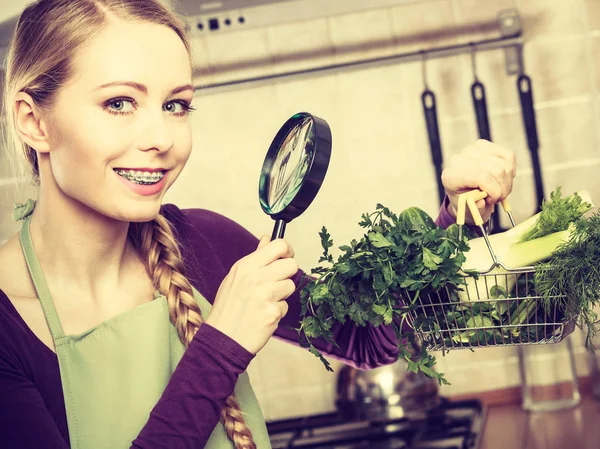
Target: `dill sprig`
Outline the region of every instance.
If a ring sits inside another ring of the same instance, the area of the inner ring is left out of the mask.
[[[582,329],[584,324],[587,329],[586,345],[594,349],[592,340],[596,333],[596,327],[598,316],[594,309],[598,304],[600,293],[600,210],[587,217],[577,220],[568,241],[564,243],[554,252],[553,257],[546,262],[537,265],[534,280],[535,286],[543,301],[544,307],[548,310],[556,306],[569,317],[579,316],[578,324]]]

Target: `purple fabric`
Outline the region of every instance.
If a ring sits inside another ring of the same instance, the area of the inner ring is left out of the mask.
[[[38,339],[24,322],[5,294],[0,289],[0,447],[15,449],[69,449],[69,441],[64,401],[57,358],[55,354]],[[239,375],[244,372],[254,355],[210,325],[205,324],[200,328],[172,376],[161,398],[152,411],[149,420],[133,444],[133,448],[202,448],[219,419],[220,410],[233,390]],[[236,223],[216,213],[200,209],[179,210],[175,205],[165,205],[161,211],[172,223],[182,248],[188,277],[197,290],[212,303],[221,282],[235,261],[255,250],[258,243],[257,238]],[[332,328],[339,349],[323,341],[316,341],[315,346],[329,356],[364,370],[396,361],[398,352],[393,328],[384,326],[356,328],[348,323]],[[276,338],[297,344],[297,333],[292,329],[298,327],[300,317],[299,288],[288,300],[289,310],[275,334]],[[453,221],[443,205],[436,223],[445,227]],[[303,272],[299,272],[294,279],[297,285]]]

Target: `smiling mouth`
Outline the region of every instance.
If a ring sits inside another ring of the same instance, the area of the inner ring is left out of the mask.
[[[145,171],[128,170],[120,169],[113,169],[117,174],[131,182],[142,185],[150,185],[155,184],[159,182],[164,178],[166,171],[155,171],[151,172]]]

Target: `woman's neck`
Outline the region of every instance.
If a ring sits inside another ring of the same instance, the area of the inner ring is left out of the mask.
[[[111,219],[72,199],[61,201],[52,201],[41,196],[32,215],[30,226],[32,240],[46,278],[59,289],[61,284],[68,283],[71,291],[75,290],[88,297],[99,301],[108,292],[115,291],[134,270],[138,275],[140,262],[135,249],[128,238],[129,223]]]

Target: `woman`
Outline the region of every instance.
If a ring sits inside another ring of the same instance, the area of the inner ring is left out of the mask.
[[[57,449],[76,448],[269,448],[266,426],[244,370],[273,334],[294,344],[300,315],[297,284],[302,274],[293,258],[294,250],[283,240],[257,239],[237,224],[217,214],[201,209],[181,210],[173,205],[161,205],[163,196],[184,167],[192,147],[188,115],[193,94],[191,60],[183,22],[157,0],[40,0],[23,11],[8,52],[4,97],[7,128],[39,184],[39,197],[16,209],[15,218],[23,220],[22,230],[0,248],[0,447]],[[480,141],[455,158],[442,176],[448,195],[437,222],[445,227],[451,222],[458,192],[478,186],[490,194],[479,206],[486,221],[495,203],[510,193],[515,170],[514,153]],[[349,325],[334,328],[339,349],[318,341],[316,346],[326,354],[363,369],[394,362],[398,353],[393,331],[386,327],[357,329]]]

